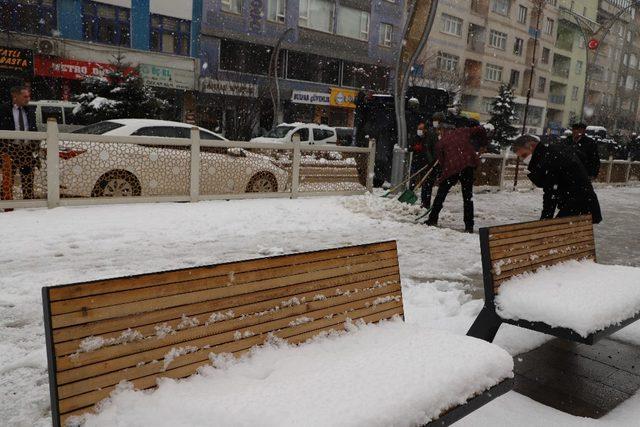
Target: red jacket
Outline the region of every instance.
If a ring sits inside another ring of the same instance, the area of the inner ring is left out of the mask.
[[[442,173],[440,177],[440,182],[456,174],[469,167],[479,167],[479,156],[477,152],[480,148],[488,145],[488,140],[486,132],[483,127],[475,127],[473,128],[463,128],[450,130],[439,140],[436,146],[436,156],[442,168]]]

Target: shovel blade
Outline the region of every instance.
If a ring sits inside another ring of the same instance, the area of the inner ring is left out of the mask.
[[[411,190],[406,190],[399,196],[398,200],[402,203],[410,204],[412,205],[416,203],[418,199],[418,198],[415,193]]]

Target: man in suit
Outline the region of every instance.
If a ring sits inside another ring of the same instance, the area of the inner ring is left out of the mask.
[[[576,123],[572,125],[572,135],[567,138],[563,143],[575,149],[578,156],[583,163],[590,179],[594,180],[598,176],[600,168],[600,160],[597,143],[590,137],[586,133],[587,126],[583,123]]]
[[[8,198],[3,191],[11,188],[16,170],[20,171],[23,199],[34,199],[34,170],[37,164],[37,157],[39,144],[36,142],[20,140],[1,140],[0,145],[0,151],[3,163],[10,158],[11,164],[10,182],[2,186],[0,193],[0,199]],[[30,89],[24,86],[15,86],[10,89],[11,100],[9,104],[3,105],[0,111],[0,130],[25,131],[37,131],[36,125],[35,110],[28,107],[30,100]]]

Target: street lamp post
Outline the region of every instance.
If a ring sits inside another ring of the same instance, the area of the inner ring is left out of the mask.
[[[279,55],[281,46],[285,39],[295,28],[287,28],[280,36],[273,49],[270,60],[269,75],[269,79],[271,83],[270,87],[270,91],[273,107],[273,127],[277,126],[280,114],[280,92],[278,71],[279,65]]]

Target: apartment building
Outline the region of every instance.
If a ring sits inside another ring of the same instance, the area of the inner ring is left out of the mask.
[[[546,4],[539,18],[534,1],[512,0],[441,0],[438,5],[436,23],[431,32],[429,45],[421,60],[422,84],[433,85],[429,77],[445,70],[452,76],[461,76],[459,88],[455,91],[463,110],[483,121],[490,119],[490,106],[501,84],[508,83],[512,85],[516,96],[517,125],[522,126],[527,93],[531,81],[531,96],[526,129],[530,132],[544,134],[550,95],[559,96],[558,88],[552,85],[552,71],[558,27],[559,11],[557,5]],[[534,59],[534,49],[537,22],[539,23],[538,40],[535,55],[536,66],[532,76],[531,64]]]

